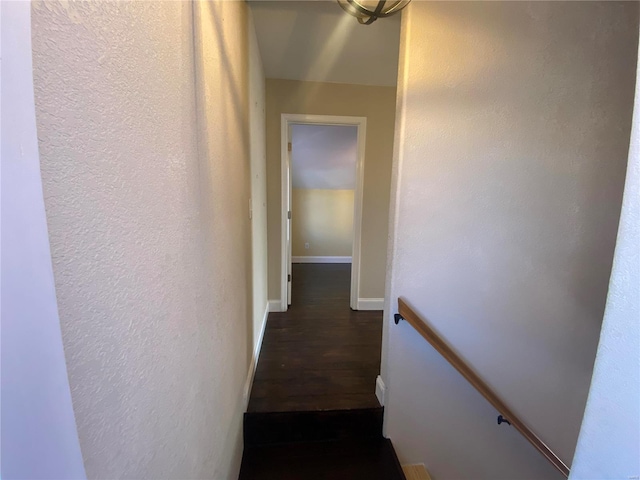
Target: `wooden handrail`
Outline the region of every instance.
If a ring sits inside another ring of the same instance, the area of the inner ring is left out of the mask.
[[[415,313],[411,307],[402,298],[398,298],[398,307],[399,316],[405,320],[433,346],[468,382],[500,413],[558,470],[567,478],[569,474],[569,468],[503,401],[464,361],[419,315]]]

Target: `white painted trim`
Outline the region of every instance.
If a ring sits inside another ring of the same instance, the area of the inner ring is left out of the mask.
[[[350,308],[357,310],[360,279],[361,247],[361,237],[364,179],[366,131],[366,117],[295,114],[289,114],[283,113],[281,117],[281,280],[280,278],[281,288],[280,302],[282,311],[286,311],[288,307],[287,302],[287,286],[288,254],[286,242],[286,235],[288,207],[288,185],[287,172],[289,155],[287,145],[289,141],[288,135],[289,125],[296,124],[335,125],[357,126],[357,144],[356,181],[354,204],[353,231],[353,245],[351,277]]]
[[[268,311],[271,312],[282,312],[281,301],[280,299],[270,299],[272,300],[268,300]]]
[[[357,310],[373,310],[377,311],[378,310],[382,311],[384,308],[384,298],[358,298],[357,303]]]
[[[286,241],[287,231],[289,200],[289,182],[287,174],[289,154],[288,156],[288,121],[284,114],[281,117],[281,264],[280,311],[285,312],[288,308],[287,296],[288,288],[287,282],[288,268],[288,253]]]
[[[361,259],[361,238],[362,220],[364,181],[365,153],[366,131],[366,117],[362,121],[358,126],[358,156],[356,168],[356,185],[354,203],[353,232],[354,231],[352,257],[351,282],[351,292],[350,304],[351,308],[357,308],[357,301],[359,294]]]
[[[378,375],[376,379],[375,394],[381,406],[384,406],[385,404],[386,387],[380,375]]]
[[[258,362],[265,331],[269,312],[270,302],[269,300],[266,304],[259,336],[254,348],[251,362],[249,368],[243,391],[244,410],[246,411],[248,406],[251,390]]]
[[[352,256],[293,256],[292,259],[292,263],[339,263],[343,264],[348,263],[352,263]]]

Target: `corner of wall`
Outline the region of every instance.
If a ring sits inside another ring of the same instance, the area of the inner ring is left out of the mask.
[[[640,56],[637,68],[634,115],[622,209],[604,319],[588,398],[573,461],[570,479],[599,478],[640,478],[640,463],[637,458],[640,447],[640,370],[637,365],[640,354],[640,332],[638,328],[640,313],[640,211],[638,200],[640,196],[640,81]],[[612,420],[612,418],[625,419],[621,422]]]
[[[269,304],[268,301],[265,305],[259,328],[259,332],[260,332],[255,341],[252,356],[243,390],[243,400],[244,410],[246,411],[249,402],[253,381],[258,363],[265,332],[269,311]]]

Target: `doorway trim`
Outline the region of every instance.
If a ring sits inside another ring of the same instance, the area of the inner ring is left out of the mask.
[[[290,195],[290,163],[288,147],[290,126],[297,124],[347,126],[357,126],[357,133],[356,185],[354,195],[354,208],[351,279],[350,290],[350,307],[354,310],[358,310],[358,300],[360,281],[361,253],[361,235],[365,157],[366,127],[366,117],[298,114],[290,114],[282,113],[281,118],[281,274],[280,280],[281,284],[280,307],[283,312],[288,310],[287,292],[288,288],[287,276],[291,253],[286,241]]]

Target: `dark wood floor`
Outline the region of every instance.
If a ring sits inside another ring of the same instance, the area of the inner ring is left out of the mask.
[[[292,304],[287,312],[269,314],[261,351],[249,402],[248,412],[281,412],[380,408],[375,394],[375,381],[379,372],[382,328],[382,312],[352,311],[349,306],[350,264],[294,264],[292,275]]]
[[[303,443],[246,448],[245,450],[240,480],[386,480],[406,480],[389,439],[378,438],[344,441]]]
[[[405,480],[390,440],[382,437],[383,410],[375,396],[375,381],[379,371],[381,343],[382,312],[356,312],[349,309],[350,264],[294,264],[293,269],[292,305],[287,312],[269,314],[264,338],[247,411],[244,417],[244,451],[239,480]]]

